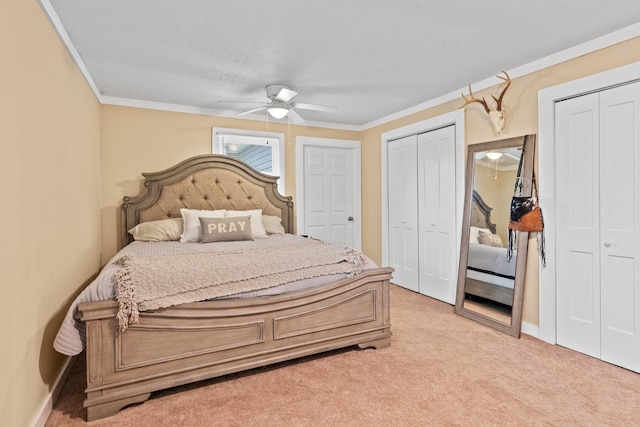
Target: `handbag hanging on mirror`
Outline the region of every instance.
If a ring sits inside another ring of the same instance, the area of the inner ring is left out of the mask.
[[[538,196],[535,172],[533,173],[532,182],[533,191],[531,196],[522,196],[522,160],[524,156],[525,146],[523,146],[514,189],[514,193],[510,207],[510,220],[508,226],[509,240],[507,258],[509,262],[513,255],[513,247],[515,244],[515,231],[538,232],[538,247],[543,266],[546,266],[544,235],[544,222],[541,208],[538,203]]]
[[[510,208],[510,219],[508,227],[512,230],[531,232],[542,232],[544,228],[544,224],[541,209],[538,203],[536,181],[534,174],[533,181],[534,196],[513,196]]]

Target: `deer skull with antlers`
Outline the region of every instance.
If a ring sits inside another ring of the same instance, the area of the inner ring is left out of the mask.
[[[470,83],[469,86],[469,98],[466,98],[463,93],[462,96],[466,103],[461,107],[463,108],[467,105],[476,102],[482,104],[490,119],[493,124],[496,135],[500,135],[505,123],[505,110],[502,106],[502,101],[505,94],[511,83],[511,80],[506,71],[502,71],[506,77],[503,77],[499,75],[497,77],[507,82],[498,98],[492,95],[491,96],[494,100],[496,104],[496,108],[492,111],[484,97],[480,99],[475,98],[472,92]]]

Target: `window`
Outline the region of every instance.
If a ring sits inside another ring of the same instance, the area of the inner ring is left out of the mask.
[[[231,129],[213,128],[212,137],[212,152],[218,154],[224,154],[242,161],[248,164],[255,169],[265,174],[280,177],[278,181],[278,190],[284,195],[284,135],[279,133],[259,132]]]

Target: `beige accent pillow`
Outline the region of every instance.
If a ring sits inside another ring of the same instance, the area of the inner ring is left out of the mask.
[[[277,216],[267,215],[263,215],[262,218],[263,225],[267,234],[284,234],[285,230],[281,222],[281,218]]]
[[[200,242],[201,238],[201,226],[199,218],[201,217],[212,218],[225,218],[225,210],[199,210],[182,208],[180,211],[184,221],[184,229],[180,241],[184,243],[189,242]]]
[[[252,231],[251,216],[242,216],[244,217],[223,218],[221,219],[200,217],[202,233],[201,243],[232,241],[253,240]]]
[[[178,241],[183,231],[183,218],[172,218],[162,220],[150,221],[139,224],[128,231],[136,241]]]
[[[496,234],[487,233],[483,231],[479,231],[479,243],[482,244],[490,246],[499,247],[504,247],[503,243],[500,236]]]
[[[479,234],[480,230],[481,231],[491,234],[491,231],[487,228],[481,228],[473,226],[471,226],[470,229],[470,243],[480,243]]]
[[[225,218],[230,218],[244,216],[251,216],[251,226],[254,239],[267,237],[265,229],[263,225],[263,220],[262,209],[257,209],[255,210],[236,211],[234,210],[225,210]]]

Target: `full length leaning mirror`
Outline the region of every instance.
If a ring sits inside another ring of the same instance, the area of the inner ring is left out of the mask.
[[[461,250],[455,309],[456,313],[516,337],[520,337],[528,241],[528,232],[516,231],[512,257],[509,262],[507,255],[509,242],[508,227],[511,200],[518,170],[521,162],[522,196],[531,195],[535,144],[535,134],[472,145],[468,146],[464,211],[461,241]]]

